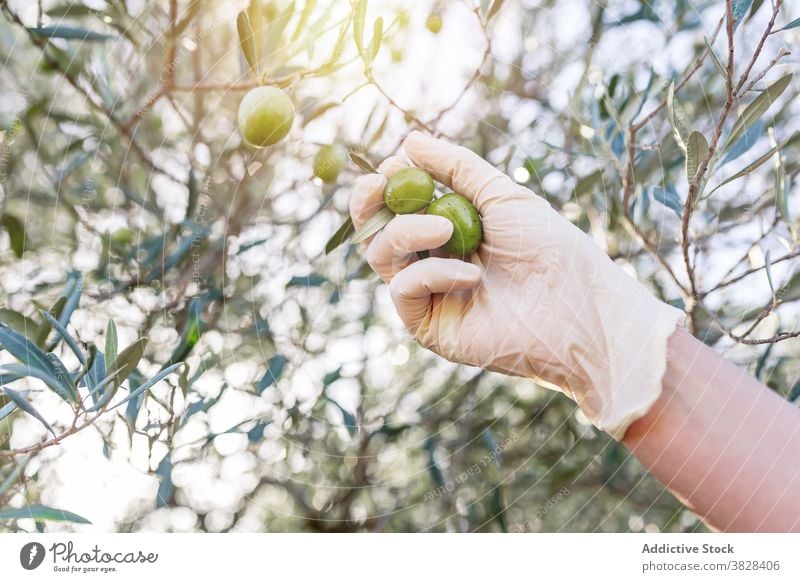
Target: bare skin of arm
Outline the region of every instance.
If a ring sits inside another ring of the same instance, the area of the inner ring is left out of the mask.
[[[800,410],[757,381],[744,370],[723,358],[684,330],[679,328],[671,338],[662,396],[648,413],[629,427],[622,443],[675,495],[714,529],[726,531],[800,531]]]

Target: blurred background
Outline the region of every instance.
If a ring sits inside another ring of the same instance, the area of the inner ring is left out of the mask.
[[[414,345],[395,314],[387,290],[348,242],[326,253],[326,243],[346,217],[351,186],[366,166],[395,153],[408,132],[416,128],[464,144],[542,196],[662,299],[686,309],[692,332],[789,399],[798,399],[797,265],[798,83],[796,79],[799,7],[773,1],[356,1],[80,1],[0,1],[0,212],[0,330],[0,531],[697,531],[705,528],[618,444],[592,427],[569,399],[532,383],[450,363]],[[258,80],[287,91],[297,108],[292,131],[280,144],[259,151],[243,143],[237,128],[237,105]],[[686,128],[700,131],[707,145],[721,135],[719,153],[695,182],[686,163]],[[314,157],[325,144],[340,144],[357,159],[325,182],[315,176]],[[236,22],[241,9],[250,15],[261,61],[257,73],[249,72]],[[734,19],[735,81],[748,72],[726,120],[728,49],[724,16]],[[113,367],[124,381],[102,383]]]

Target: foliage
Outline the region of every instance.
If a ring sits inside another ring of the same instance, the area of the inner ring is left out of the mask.
[[[352,181],[394,152],[411,128],[463,143],[542,195],[666,300],[684,308],[693,333],[757,374],[784,398],[798,398],[796,300],[800,299],[795,189],[800,171],[797,86],[785,46],[798,39],[798,15],[782,2],[586,2],[576,17],[553,1],[390,3],[333,0],[226,2],[169,0],[142,4],[108,0],[102,9],[75,3],[1,3],[0,52],[4,61],[0,266],[4,307],[0,312],[0,528],[60,530],[100,518],[91,507],[52,509],[58,488],[101,487],[102,483],[52,483],[64,468],[63,450],[96,443],[97,471],[113,472],[123,465],[149,474],[152,488],[115,499],[128,516],[112,526],[120,530],[435,531],[691,529],[703,527],[617,444],[591,427],[568,399],[519,380],[450,364],[412,344],[350,238],[347,204]],[[244,92],[260,84],[286,89],[298,112],[289,137],[267,150],[253,151],[236,134],[236,110]],[[353,162],[329,184],[313,178],[313,159],[320,146],[343,143]],[[436,86],[437,65],[461,72],[460,87]],[[660,58],[634,47],[645,38]],[[452,63],[451,43],[463,48]]]

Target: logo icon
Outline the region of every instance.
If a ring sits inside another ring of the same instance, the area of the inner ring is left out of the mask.
[[[23,546],[20,552],[20,562],[23,568],[27,570],[33,570],[40,566],[45,557],[45,549],[43,545],[37,542],[30,542]]]

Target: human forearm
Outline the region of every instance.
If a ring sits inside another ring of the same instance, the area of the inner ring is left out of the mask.
[[[671,338],[663,394],[650,411],[627,430],[623,442],[646,467],[678,497],[715,529],[738,531],[800,531],[800,498],[796,493],[800,485],[800,411],[760,383],[742,369],[727,361],[680,328]]]

